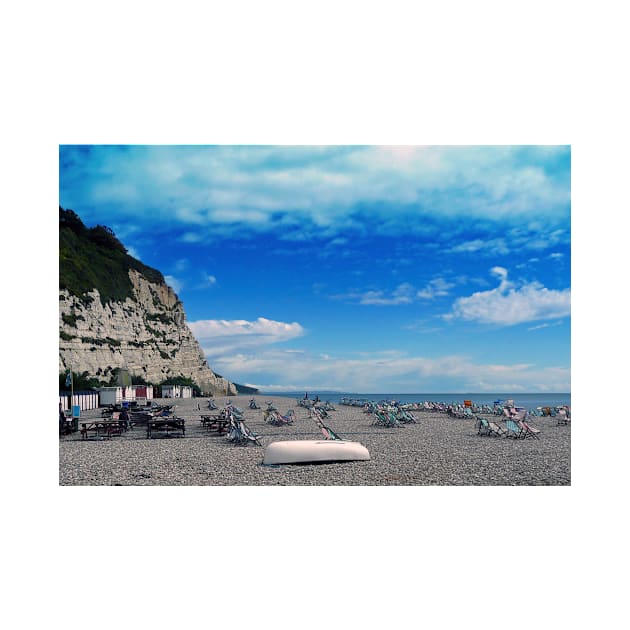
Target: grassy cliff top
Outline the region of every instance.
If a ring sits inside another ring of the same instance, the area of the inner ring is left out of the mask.
[[[83,297],[91,290],[98,289],[103,304],[114,301],[123,301],[134,296],[132,284],[128,273],[130,269],[136,270],[153,283],[165,283],[162,273],[146,265],[129,255],[126,249],[109,227],[98,225],[93,228],[87,228],[73,210],[66,210],[59,207],[59,290],[67,289],[74,296]]]

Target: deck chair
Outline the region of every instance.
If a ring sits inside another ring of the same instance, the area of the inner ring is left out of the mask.
[[[315,421],[323,435],[325,440],[341,440],[343,439],[334,432],[334,431],[324,424],[321,416],[316,408],[313,410],[309,410],[311,418]]]
[[[486,435],[498,437],[503,436],[507,432],[503,428],[494,422],[481,417],[477,417],[478,435]]]
[[[523,419],[517,423],[521,428],[524,438],[533,438],[538,439],[538,435],[542,432],[538,429],[529,425]]]
[[[373,424],[380,426],[392,427],[393,426],[401,426],[395,415],[391,413],[385,409],[381,408],[379,409],[375,409],[373,413],[375,420]]]
[[[476,422],[476,427],[478,430],[478,435],[482,436],[483,435],[490,435],[490,429],[488,421],[486,419],[479,417]]]
[[[229,422],[229,429],[226,437],[228,441],[238,445],[248,445],[249,443],[253,443],[259,446],[263,446],[259,438],[242,420],[235,419],[232,415]]]
[[[259,446],[262,446],[258,435],[253,432],[242,420],[237,420],[240,432],[244,440],[245,445],[246,444],[251,442]]]
[[[293,411],[287,414],[287,416],[283,416],[277,411],[271,411],[267,410],[263,412],[264,421],[275,426],[282,426],[289,425],[293,423]]]
[[[416,423],[416,418],[410,412],[406,410],[401,407],[397,407],[396,415],[396,419],[400,422],[405,424]]]
[[[523,433],[523,428],[512,419],[506,419],[506,437],[509,437],[517,439],[525,437]]]
[[[556,415],[557,421],[557,425],[568,425],[570,422],[570,418],[565,408],[559,408]]]
[[[326,426],[322,424],[320,428],[321,431],[323,435],[326,440],[342,440],[342,438],[337,435],[333,430]]]

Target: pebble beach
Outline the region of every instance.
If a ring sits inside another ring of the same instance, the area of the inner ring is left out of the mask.
[[[206,399],[156,400],[160,403],[175,403],[174,414],[185,419],[185,437],[146,438],[146,427],[139,426],[111,439],[83,439],[79,431],[59,438],[59,485],[68,486],[432,486],[566,486],[571,484],[571,425],[558,425],[554,417],[535,417],[531,423],[542,431],[538,439],[514,439],[478,435],[474,421],[432,411],[413,411],[417,422],[389,428],[375,425],[372,417],[358,407],[336,405],[326,422],[341,438],[361,442],[370,452],[370,461],[268,466],[262,464],[264,448],[274,440],[320,439],[321,435],[308,411],[291,398],[258,395],[253,397],[262,409],[249,409],[250,396],[218,397],[214,400],[220,409],[229,401],[244,412],[244,419],[249,428],[259,436],[262,446],[239,446],[228,441],[223,433],[209,432],[201,425],[201,414],[210,414]],[[281,414],[293,408],[295,416],[294,424],[278,427],[266,423],[262,415],[268,401],[272,402]],[[82,411],[81,422],[101,417],[101,410]]]

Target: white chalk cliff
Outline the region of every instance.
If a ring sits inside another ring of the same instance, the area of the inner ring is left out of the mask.
[[[71,368],[74,373],[84,373],[107,382],[116,368],[127,369],[131,375],[141,376],[147,383],[158,384],[170,377],[182,376],[193,380],[204,394],[233,395],[237,393],[235,385],[224,378],[217,376],[207,364],[200,346],[187,325],[183,305],[169,286],[163,283],[152,283],[135,269],[129,269],[129,276],[133,286],[133,298],[128,298],[123,302],[108,302],[103,305],[98,290],[94,290],[79,298],[66,290],[59,290],[59,372]]]

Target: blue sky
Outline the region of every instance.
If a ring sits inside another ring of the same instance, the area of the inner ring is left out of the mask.
[[[266,391],[331,389],[358,392],[570,392],[571,338],[571,249],[570,148],[566,146],[64,146],[60,147],[60,206],[74,209],[87,225],[109,225],[133,255],[162,272],[183,302],[189,324],[214,370],[233,381],[256,386]]]

